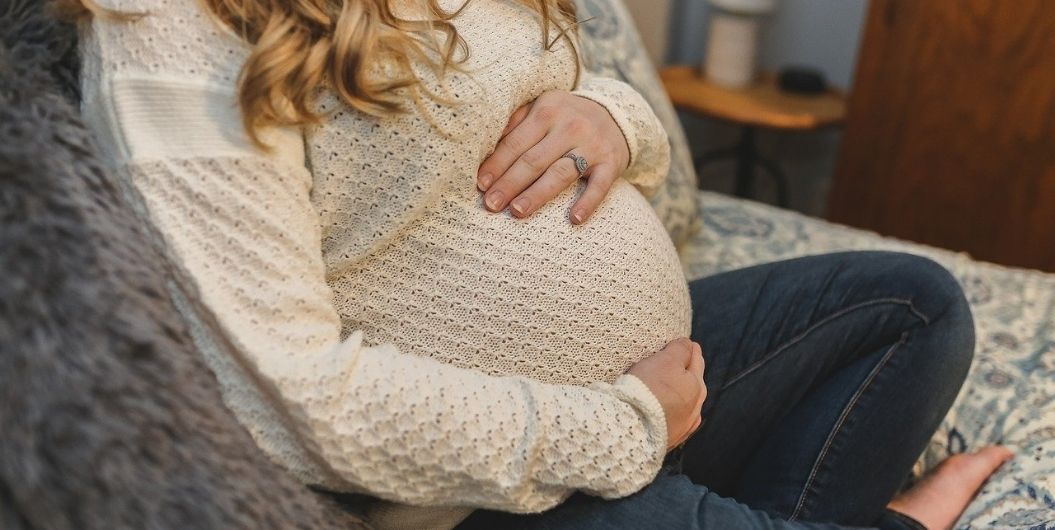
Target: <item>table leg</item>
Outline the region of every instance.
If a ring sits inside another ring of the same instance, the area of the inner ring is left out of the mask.
[[[735,161],[735,180],[734,195],[741,197],[749,198],[752,190],[757,158],[757,152],[754,145],[753,132],[747,132],[752,128],[745,128],[740,141],[733,147],[717,149],[705,152],[694,159],[694,166],[698,175],[702,172],[703,168],[712,163],[727,160]]]
[[[785,208],[789,208],[789,190],[787,177],[778,164],[772,160],[763,157],[759,157],[756,162],[762,167],[768,171],[775,181],[777,188],[777,198],[778,206]]]
[[[747,126],[743,128],[740,141],[736,148],[737,153],[735,190],[734,194],[739,197],[750,198],[754,185],[755,171],[757,163],[757,149],[755,141],[755,128]]]
[[[693,160],[694,166],[697,173],[697,188],[703,189],[699,178],[703,168],[712,163],[730,159],[736,159],[738,152],[738,147],[730,147],[711,150],[696,156]]]
[[[781,207],[785,208],[789,207],[789,193],[787,177],[775,161],[759,156],[756,141],[756,129],[752,127],[743,127],[739,141],[735,146],[706,152],[694,159],[694,164],[698,174],[707,165],[714,162],[731,159],[735,160],[735,181],[734,194],[739,197],[752,198],[755,179],[758,167],[765,169],[775,180],[777,188],[777,204]]]

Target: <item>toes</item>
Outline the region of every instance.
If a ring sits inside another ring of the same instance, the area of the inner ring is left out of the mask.
[[[1003,464],[1013,458],[1014,454],[1011,450],[1003,446],[988,446],[978,451],[973,454],[973,460],[979,471],[986,472],[986,476],[988,476]]]
[[[989,446],[972,453],[955,455],[946,460],[944,467],[951,473],[959,474],[968,483],[980,485],[1002,465],[1013,457],[1013,452],[1005,447],[999,446]]]
[[[999,461],[1001,463],[1008,461],[1014,456],[1014,452],[1006,446],[995,445],[993,446],[989,446],[981,449],[975,453],[980,456],[984,455],[988,458]]]

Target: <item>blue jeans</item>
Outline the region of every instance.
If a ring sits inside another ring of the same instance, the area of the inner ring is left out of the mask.
[[[957,282],[943,267],[925,258],[888,252],[854,252],[808,257],[723,273],[690,283],[694,309],[692,337],[703,346],[709,395],[703,411],[704,425],[681,449],[670,455],[663,471],[653,484],[626,498],[609,501],[578,494],[554,509],[541,514],[519,515],[478,511],[459,528],[493,528],[534,530],[609,529],[836,529],[851,526],[890,529],[922,528],[916,522],[885,510],[958,393],[970,365],[974,346],[974,329],[969,307]]]

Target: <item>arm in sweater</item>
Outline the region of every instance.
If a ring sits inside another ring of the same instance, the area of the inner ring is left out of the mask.
[[[313,179],[305,167],[302,139],[296,130],[271,130],[264,137],[275,148],[269,153],[258,152],[244,136],[235,103],[234,79],[248,49],[221,29],[191,0],[132,2],[106,1],[106,7],[147,11],[150,15],[130,23],[96,18],[84,37],[85,113],[116,165],[128,175],[180,265],[193,277],[203,298],[262,386],[277,399],[275,405],[286,412],[304,448],[350,488],[399,502],[438,505],[465,505],[523,512],[551,508],[575,489],[610,498],[628,495],[652,481],[665,452],[666,433],[662,408],[642,382],[631,376],[589,388],[547,385],[520,378],[498,378],[437,363],[385,345],[366,347],[359,332],[341,342],[340,324],[325,277],[318,220],[309,199]]]
[[[659,189],[669,172],[671,156],[668,136],[661,122],[645,99],[632,87],[621,81],[592,74],[581,70],[579,85],[572,94],[592,100],[606,108],[623,133],[629,147],[630,161],[623,177],[638,188],[647,198]]]

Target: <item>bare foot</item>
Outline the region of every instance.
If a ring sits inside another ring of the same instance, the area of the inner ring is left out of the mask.
[[[920,522],[929,530],[947,530],[951,528],[986,480],[1003,464],[1012,458],[1013,454],[1009,449],[999,446],[989,446],[974,453],[954,455],[941,463],[915,486],[897,497],[888,505],[889,509],[905,514]]]

